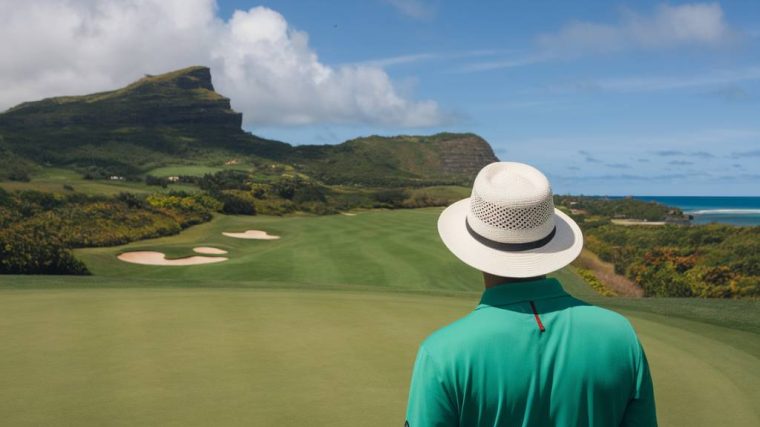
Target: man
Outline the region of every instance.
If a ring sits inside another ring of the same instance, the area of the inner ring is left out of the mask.
[[[406,425],[413,427],[455,426],[657,426],[652,382],[645,354],[630,323],[619,314],[587,304],[568,295],[556,279],[546,278],[546,274],[560,269],[574,260],[582,249],[582,233],[575,222],[553,206],[553,196],[548,180],[540,171],[528,165],[510,162],[497,162],[484,167],[475,178],[471,198],[458,201],[444,210],[438,221],[438,231],[447,248],[463,262],[483,272],[486,289],[479,304],[472,313],[432,334],[420,345],[411,382]]]

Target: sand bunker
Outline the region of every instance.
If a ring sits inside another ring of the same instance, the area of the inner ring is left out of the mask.
[[[223,232],[222,234],[229,237],[245,239],[253,239],[270,240],[279,239],[280,236],[273,235],[269,235],[266,231],[256,230],[248,230],[241,233]]]
[[[146,251],[136,251],[134,252],[128,252],[120,254],[117,258],[122,261],[139,264],[148,265],[173,266],[181,266],[207,264],[212,263],[216,263],[229,260],[225,257],[194,256],[176,259],[166,259],[165,254],[160,252]]]
[[[341,212],[342,215],[347,216],[356,216],[356,214],[355,213],[345,212]]]
[[[211,247],[196,247],[192,250],[197,253],[204,254],[216,255],[229,253],[225,250],[220,249]]]

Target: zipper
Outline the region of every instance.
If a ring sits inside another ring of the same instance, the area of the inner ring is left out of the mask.
[[[545,328],[540,318],[533,301],[529,301],[530,305],[540,332],[545,332]]]

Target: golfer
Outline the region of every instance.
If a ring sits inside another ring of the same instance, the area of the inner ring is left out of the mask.
[[[624,317],[614,312],[587,304],[570,296],[555,278],[547,278],[546,274],[560,269],[574,260],[582,249],[583,238],[577,223],[555,207],[548,179],[538,170],[526,164],[510,162],[496,162],[484,167],[475,178],[471,197],[457,202],[445,209],[438,219],[438,231],[447,248],[463,262],[483,272],[485,288],[479,305],[468,315],[430,335],[419,347],[411,382],[405,425],[413,427],[463,426],[657,426],[652,382],[645,354],[633,328]]]

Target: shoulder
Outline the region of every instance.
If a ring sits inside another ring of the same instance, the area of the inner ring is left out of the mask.
[[[615,311],[579,301],[581,304],[574,305],[569,308],[569,313],[573,318],[573,320],[583,323],[592,323],[603,329],[609,329],[620,332],[623,331],[634,332],[633,326],[625,316]]]
[[[630,325],[630,323],[626,317],[615,311],[578,300],[572,297],[568,297],[577,302],[570,306],[573,314],[582,316],[585,318],[596,320],[602,320],[614,323],[620,325]]]
[[[585,303],[572,306],[567,314],[572,319],[571,323],[574,330],[574,337],[582,341],[597,342],[605,342],[621,350],[629,352],[638,353],[640,348],[638,337],[634,327],[628,318],[616,311]]]
[[[462,340],[472,335],[468,332],[472,331],[474,320],[474,311],[465,316],[433,332],[422,342],[421,347],[425,349],[428,353],[437,354],[445,353],[453,348],[458,348]]]

